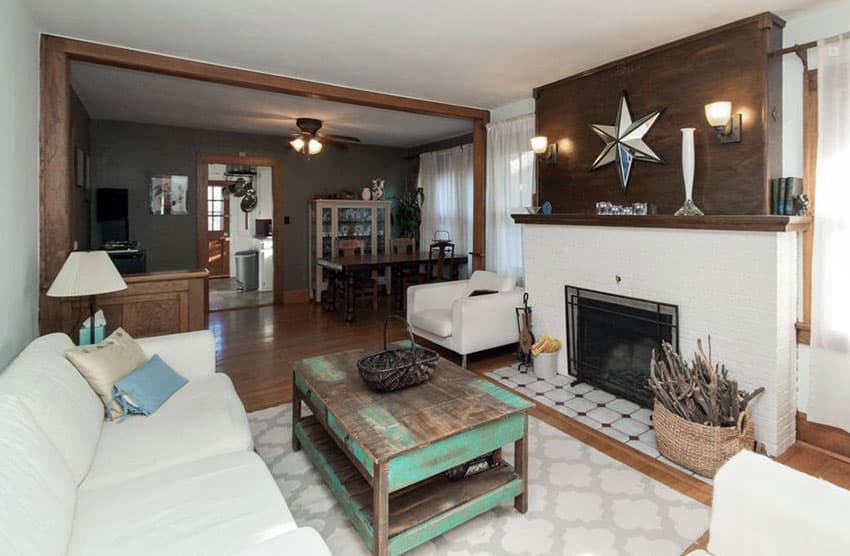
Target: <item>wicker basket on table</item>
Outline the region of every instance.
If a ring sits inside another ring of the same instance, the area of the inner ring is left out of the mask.
[[[391,392],[423,383],[430,378],[436,366],[439,357],[436,352],[416,345],[411,328],[404,319],[396,315],[392,315],[385,320],[383,338],[383,350],[363,356],[357,362],[358,371],[362,379],[370,389],[380,392]],[[393,317],[405,323],[409,337],[410,347],[401,347],[387,348],[387,329],[389,322]]]

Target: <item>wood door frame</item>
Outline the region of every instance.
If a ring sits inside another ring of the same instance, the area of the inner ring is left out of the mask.
[[[284,232],[282,223],[284,219],[283,186],[281,161],[277,158],[266,156],[246,156],[205,153],[199,153],[197,158],[196,179],[196,187],[198,208],[196,222],[198,236],[197,245],[197,264],[200,269],[207,264],[209,253],[206,238],[207,223],[206,211],[202,214],[200,207],[206,207],[209,164],[222,164],[272,167],[273,233],[272,238],[274,251],[273,260],[273,304],[284,304],[284,279],[283,250]]]
[[[40,49],[40,202],[39,277],[40,301],[39,324],[42,334],[62,329],[58,303],[46,297],[45,293],[71,250],[73,238],[72,181],[72,148],[70,124],[70,62],[80,61],[247,88],[406,112],[472,120],[473,126],[473,269],[484,268],[486,263],[486,199],[486,125],[491,117],[488,110],[430,101],[314,82],[118,47],[51,35],[42,35]]]

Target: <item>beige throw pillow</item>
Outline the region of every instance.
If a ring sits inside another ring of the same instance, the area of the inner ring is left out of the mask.
[[[84,377],[99,396],[106,409],[106,415],[111,419],[121,416],[123,412],[121,406],[113,399],[112,392],[114,383],[127,375],[148,360],[141,348],[127,332],[120,328],[99,344],[83,346],[66,351],[65,355]]]

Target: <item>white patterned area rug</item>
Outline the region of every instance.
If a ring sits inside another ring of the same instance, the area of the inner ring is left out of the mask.
[[[529,418],[530,463],[529,510],[523,516],[510,505],[495,508],[408,553],[417,556],[435,555],[456,556],[520,555],[604,556],[617,555],[677,556],[708,529],[708,508],[535,418]],[[293,453],[291,445],[291,403],[248,414],[257,451],[271,470],[298,525],[314,527],[327,542],[335,556],[368,555],[366,548],[303,451]],[[509,462],[514,458],[511,445],[503,451]]]

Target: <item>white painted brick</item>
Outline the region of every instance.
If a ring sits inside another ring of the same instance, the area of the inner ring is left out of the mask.
[[[753,406],[757,438],[765,444],[770,455],[780,454],[794,442],[796,403],[796,345],[794,328],[797,312],[797,241],[794,233],[777,233],[569,226],[523,225],[525,284],[533,306],[535,332],[565,339],[566,335],[564,285],[570,285],[674,304],[679,306],[679,347],[683,355],[689,356],[696,350],[696,340],[711,335],[714,359],[723,362],[745,390],[765,385],[766,392]],[[562,350],[559,368],[566,371],[566,350]],[[615,276],[623,277],[617,284]]]

